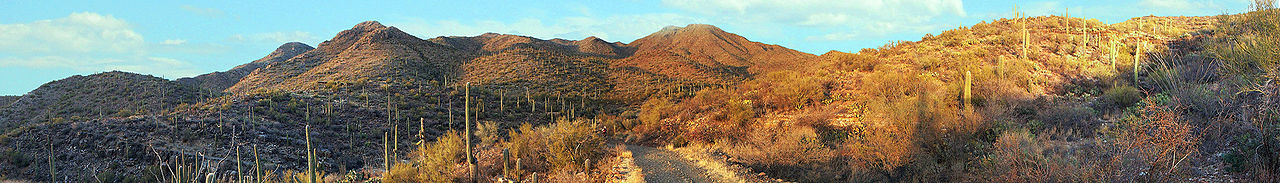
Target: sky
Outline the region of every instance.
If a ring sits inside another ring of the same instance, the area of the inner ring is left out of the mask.
[[[72,76],[119,70],[175,79],[224,70],[261,58],[285,42],[301,42],[314,46],[363,21],[375,20],[425,39],[441,36],[473,36],[488,32],[523,35],[544,39],[560,38],[574,40],[596,36],[611,42],[630,42],[670,25],[711,24],[754,41],[782,46],[813,54],[835,50],[847,52],[877,47],[896,40],[918,40],[924,35],[1010,16],[1015,3],[1030,16],[1069,14],[1114,23],[1141,16],[1201,16],[1243,12],[1249,8],[1250,0],[1068,0],[1046,1],[972,0],[631,0],[585,1],[544,0],[519,2],[482,0],[460,1],[421,0],[417,1],[370,1],[350,2],[328,1],[25,1],[0,0],[0,95],[22,95],[48,82]]]

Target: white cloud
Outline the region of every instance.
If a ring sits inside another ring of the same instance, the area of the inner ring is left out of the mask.
[[[313,36],[310,32],[294,31],[292,32],[273,32],[259,33],[247,35],[237,34],[228,37],[227,40],[233,42],[262,42],[276,44],[281,44],[289,42],[314,42],[320,39],[319,37]]]
[[[73,13],[66,17],[47,20],[40,20],[28,23],[0,24],[0,66],[7,67],[48,68],[58,68],[82,71],[124,70],[134,72],[175,76],[195,75],[195,70],[188,62],[176,59],[152,56],[148,51],[154,47],[148,44],[141,35],[134,31],[128,22],[111,16],[87,12]],[[172,39],[157,43],[161,45],[178,45],[185,44],[186,40]]]
[[[821,41],[826,40],[847,40],[854,39],[860,36],[860,35],[856,33],[846,32],[838,32],[834,33],[831,33],[820,36],[811,36],[805,39],[810,40],[817,40]]]
[[[137,51],[133,48],[144,46],[142,36],[132,30],[129,24],[122,20],[109,16],[105,16],[94,13],[72,13],[67,17],[49,20],[41,20],[24,24],[0,24],[0,52],[21,53],[55,53],[64,54],[68,53],[109,52],[123,53]]]
[[[806,0],[784,1],[760,0],[663,0],[664,5],[714,17],[739,24],[757,24],[767,22],[788,25],[806,26],[869,33],[834,32],[827,35],[808,38],[813,39],[842,40],[858,39],[860,35],[883,35],[895,32],[899,32],[903,29],[914,30],[930,30],[939,27],[938,17],[950,16],[961,17],[968,16],[961,0]]]
[[[219,17],[225,14],[222,10],[211,8],[205,8],[197,7],[189,5],[184,5],[180,7],[185,11],[198,15],[203,16],[214,18]]]
[[[1213,1],[1199,1],[1177,0],[1142,0],[1137,4],[1140,6],[1150,10],[1154,13],[1163,14],[1169,13],[1174,14],[1183,14],[1192,13],[1196,14],[1213,13],[1216,11],[1223,11],[1225,10],[1223,6]]]
[[[618,41],[627,42],[647,35],[669,25],[683,25],[702,22],[702,20],[677,14],[665,13],[621,15],[600,18],[586,16],[566,17],[556,23],[548,23],[538,19],[529,18],[521,19],[511,22],[489,21],[480,21],[472,23],[465,23],[449,20],[430,22],[419,19],[414,19],[398,22],[387,22],[388,24],[425,39],[440,36],[473,36],[490,32],[537,37],[543,39],[559,38],[576,40],[591,36],[599,37],[608,41]]]
[[[188,40],[176,39],[171,39],[161,42],[162,45],[181,45],[186,43],[187,41]]]

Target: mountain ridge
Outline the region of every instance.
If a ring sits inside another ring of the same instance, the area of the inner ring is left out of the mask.
[[[208,90],[217,91],[221,91],[226,90],[246,76],[258,69],[275,62],[280,62],[314,49],[314,47],[298,42],[290,42],[277,47],[277,49],[266,56],[257,60],[236,66],[226,71],[214,72],[187,78],[180,78],[175,81],[185,85],[200,87]]]

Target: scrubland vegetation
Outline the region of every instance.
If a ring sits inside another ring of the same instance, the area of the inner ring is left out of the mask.
[[[832,52],[822,56],[826,65],[763,74],[736,86],[704,89],[686,98],[653,98],[640,107],[637,126],[632,130],[644,143],[683,145],[696,144],[726,154],[732,161],[785,180],[807,182],[856,181],[915,181],[1084,182],[1116,181],[1169,182],[1230,179],[1264,181],[1277,181],[1276,129],[1274,106],[1276,63],[1277,11],[1269,6],[1259,6],[1250,13],[1178,22],[1143,17],[1110,26],[1094,20],[1056,16],[1004,19],[949,31],[914,42],[900,42],[855,53]]]
[[[219,116],[199,127],[235,129],[231,142],[211,141],[229,147],[222,158],[171,150],[129,151],[155,156],[138,176],[95,171],[94,180],[106,182],[464,182],[477,181],[606,182],[622,144],[699,148],[772,178],[800,182],[1106,182],[1280,181],[1280,62],[1280,12],[1263,0],[1249,13],[1211,17],[1141,17],[1115,24],[1064,16],[1014,17],[986,22],[853,53],[833,51],[798,65],[747,69],[757,73],[742,81],[681,81],[669,86],[656,86],[671,80],[639,72],[613,76],[641,78],[634,91],[611,90],[606,81],[589,79],[613,70],[594,56],[560,57],[528,48],[512,49],[531,53],[495,55],[470,69],[485,77],[452,79],[490,83],[489,87],[458,89],[450,79],[421,78],[383,81],[345,80],[314,84],[328,92],[318,94],[263,90],[237,96],[202,95],[196,88],[161,87],[180,94],[97,111],[72,107],[46,111],[52,114],[131,116],[136,111],[171,105],[170,115],[134,121],[150,128],[174,128],[177,114]],[[509,57],[536,56],[565,71],[525,71],[540,81],[565,75],[541,90],[518,87],[537,82],[512,78],[497,68]],[[48,168],[50,179],[57,181],[56,156],[42,157],[12,150],[0,152],[0,168],[29,169]],[[266,162],[259,159],[259,143],[306,144],[305,148],[263,151],[299,156]],[[192,129],[164,133],[184,142],[206,143]],[[31,127],[6,127],[0,142]],[[64,119],[39,116],[42,125],[64,125]],[[270,131],[261,128],[302,129],[304,134]],[[224,111],[242,114],[239,118],[220,119]],[[275,164],[284,161],[305,162],[306,167]],[[71,99],[45,99],[68,104]],[[283,138],[262,138],[276,132]],[[545,91],[569,88],[577,91]]]

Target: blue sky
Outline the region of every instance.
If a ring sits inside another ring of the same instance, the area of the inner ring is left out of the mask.
[[[20,1],[0,0],[0,66],[0,95],[22,95],[44,83],[77,74],[84,75],[113,70],[130,71],[173,79],[224,70],[260,58],[285,42],[299,41],[313,46],[362,21],[376,20],[424,39],[440,36],[472,36],[487,32],[527,35],[544,39],[561,38],[576,40],[596,35],[608,41],[630,42],[669,25],[712,24],[755,41],[779,45],[814,54],[821,54],[830,50],[850,51],[879,46],[894,40],[917,40],[923,35],[1009,16],[1015,1],[926,0],[686,0],[546,1],[518,2],[479,0],[473,1],[379,1],[357,2],[303,1],[51,1]],[[1176,15],[1195,16],[1242,12],[1248,8],[1249,0],[1081,0],[1016,1],[1024,11],[1033,16],[1068,13],[1113,23],[1145,15],[1170,16]]]

